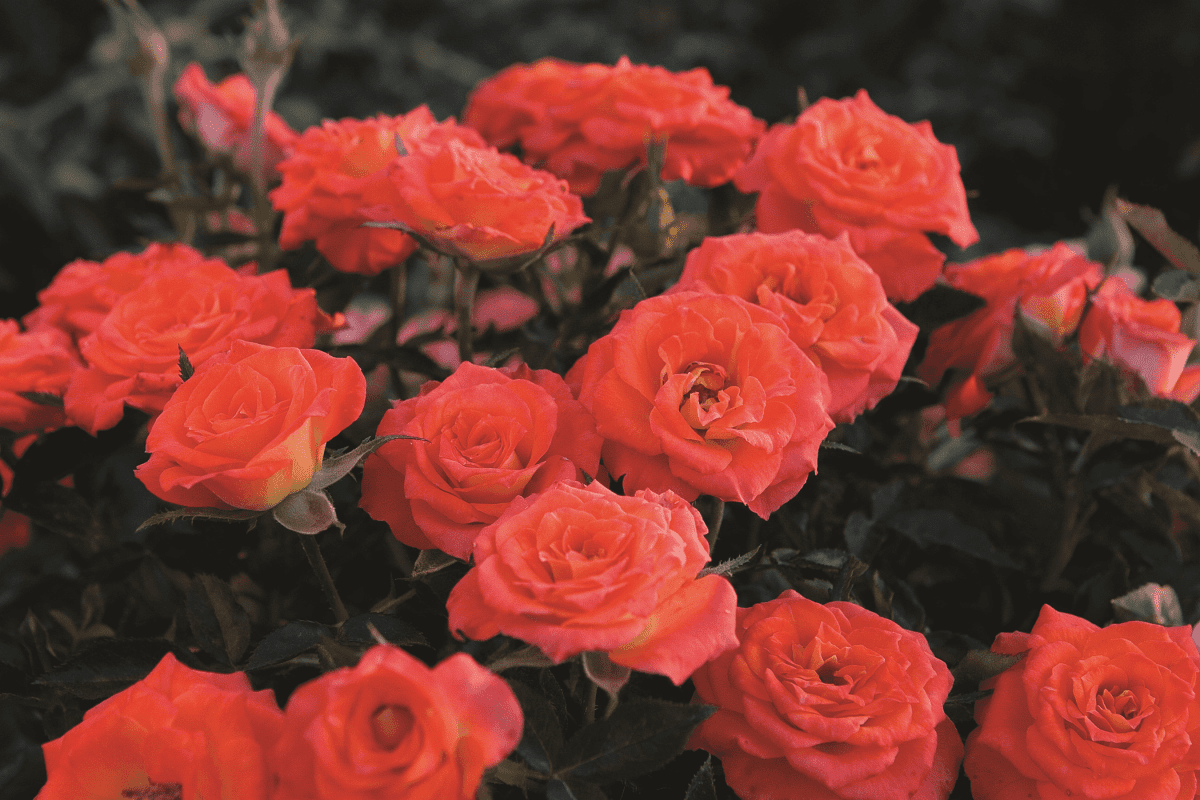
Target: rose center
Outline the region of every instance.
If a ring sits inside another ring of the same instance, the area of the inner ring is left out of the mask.
[[[882,159],[875,146],[882,141],[882,137],[877,136],[862,140],[858,149],[851,153],[848,162],[852,167],[861,171],[876,170],[882,163]]]
[[[1096,707],[1091,716],[1094,724],[1101,728],[1105,728],[1116,733],[1126,733],[1134,730],[1145,715],[1141,711],[1138,699],[1132,691],[1114,685],[1097,692]]]
[[[387,750],[394,750],[408,735],[414,725],[414,716],[408,708],[398,705],[390,704],[379,707],[372,715],[370,721],[374,738],[381,748]]]
[[[122,790],[121,797],[133,800],[182,800],[182,785],[178,783],[156,783],[152,781],[148,786],[139,788]]]
[[[728,377],[725,369],[718,365],[705,362],[691,362],[680,371],[688,376],[690,384],[681,404],[681,410],[691,426],[696,429],[706,428],[713,421],[707,418],[716,406],[726,404],[728,400],[726,389]]]

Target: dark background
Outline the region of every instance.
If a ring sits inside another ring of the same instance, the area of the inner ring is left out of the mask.
[[[796,85],[804,85],[810,98],[848,95],[864,86],[881,107],[910,121],[928,118],[939,138],[957,146],[974,218],[984,240],[970,254],[1082,235],[1107,186],[1117,183],[1124,198],[1161,207],[1176,230],[1195,238],[1200,215],[1196,200],[1200,179],[1200,0],[840,0],[835,3],[792,0],[283,0],[284,15],[304,41],[276,108],[298,130],[329,117],[399,113],[426,102],[439,117],[459,113],[473,84],[510,63],[547,56],[612,63],[621,55],[679,70],[704,65],[735,99],[771,123],[796,113]],[[98,257],[170,233],[161,208],[134,191],[112,189],[113,180],[156,175],[158,165],[140,93],[123,60],[130,50],[100,0],[0,0],[0,317],[22,314],[59,266],[76,257]],[[214,80],[235,71],[237,42],[249,0],[146,0],[145,7],[171,40],[171,81],[189,60],[200,60]]]

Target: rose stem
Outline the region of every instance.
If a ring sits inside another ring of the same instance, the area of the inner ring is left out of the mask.
[[[323,591],[332,608],[339,623],[343,623],[349,619],[349,615],[338,593],[332,578],[314,535],[300,534],[299,539],[302,547],[317,577]]]
[[[714,552],[717,539],[722,523],[725,504],[723,500],[713,497],[707,497],[708,513],[703,515],[708,529],[707,538],[711,555]]]
[[[596,683],[589,680],[590,686],[587,705],[585,711],[585,724],[590,724],[595,721],[597,704],[597,692],[598,688]]]
[[[390,353],[397,345],[398,335],[404,319],[406,308],[407,280],[407,260],[393,266],[389,275],[390,285],[390,301],[392,314],[388,323],[389,339],[386,345]],[[405,398],[405,389],[399,371],[394,361],[389,359],[387,363],[388,372],[398,397]]]
[[[473,362],[473,331],[471,323],[475,298],[481,272],[474,263],[466,259],[456,259],[456,265],[461,275],[455,299],[455,304],[457,315],[457,337],[460,361],[465,362]]]

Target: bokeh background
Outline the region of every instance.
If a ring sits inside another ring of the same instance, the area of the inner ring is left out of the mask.
[[[612,63],[621,55],[674,69],[706,66],[737,100],[771,123],[796,113],[797,85],[811,97],[848,95],[864,86],[881,107],[910,121],[929,118],[939,139],[957,145],[973,216],[984,240],[969,254],[1083,234],[1107,187],[1116,184],[1124,198],[1161,207],[1176,230],[1195,238],[1200,217],[1200,0],[820,0],[283,0],[288,25],[304,40],[276,108],[298,130],[329,117],[399,113],[426,102],[439,117],[459,114],[474,83],[509,64],[545,56]],[[24,313],[57,268],[75,257],[97,258],[169,233],[162,208],[114,182],[155,176],[159,166],[141,96],[126,64],[129,45],[100,0],[0,0],[0,318]],[[199,60],[214,81],[236,70],[237,43],[250,0],[144,0],[143,5],[171,40],[171,81],[189,60]]]

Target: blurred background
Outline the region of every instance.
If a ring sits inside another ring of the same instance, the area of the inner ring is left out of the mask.
[[[967,255],[1083,234],[1107,187],[1115,184],[1124,198],[1162,208],[1174,229],[1195,240],[1200,216],[1200,0],[837,0],[281,0],[290,29],[304,38],[275,108],[298,131],[327,117],[401,113],[425,102],[440,117],[459,114],[475,82],[510,64],[545,57],[612,63],[620,56],[677,70],[703,66],[758,116],[774,123],[797,113],[797,85],[811,98],[847,96],[864,86],[880,107],[909,121],[929,118],[939,139],[957,146],[973,217],[983,239]],[[154,177],[160,168],[141,95],[125,61],[132,47],[99,0],[0,0],[0,318],[23,314],[57,269],[76,257],[96,258],[171,234],[166,215],[140,191],[113,186],[123,180]],[[188,62],[197,59],[215,81],[237,70],[236,52],[250,0],[142,0],[171,43],[171,82]]]

